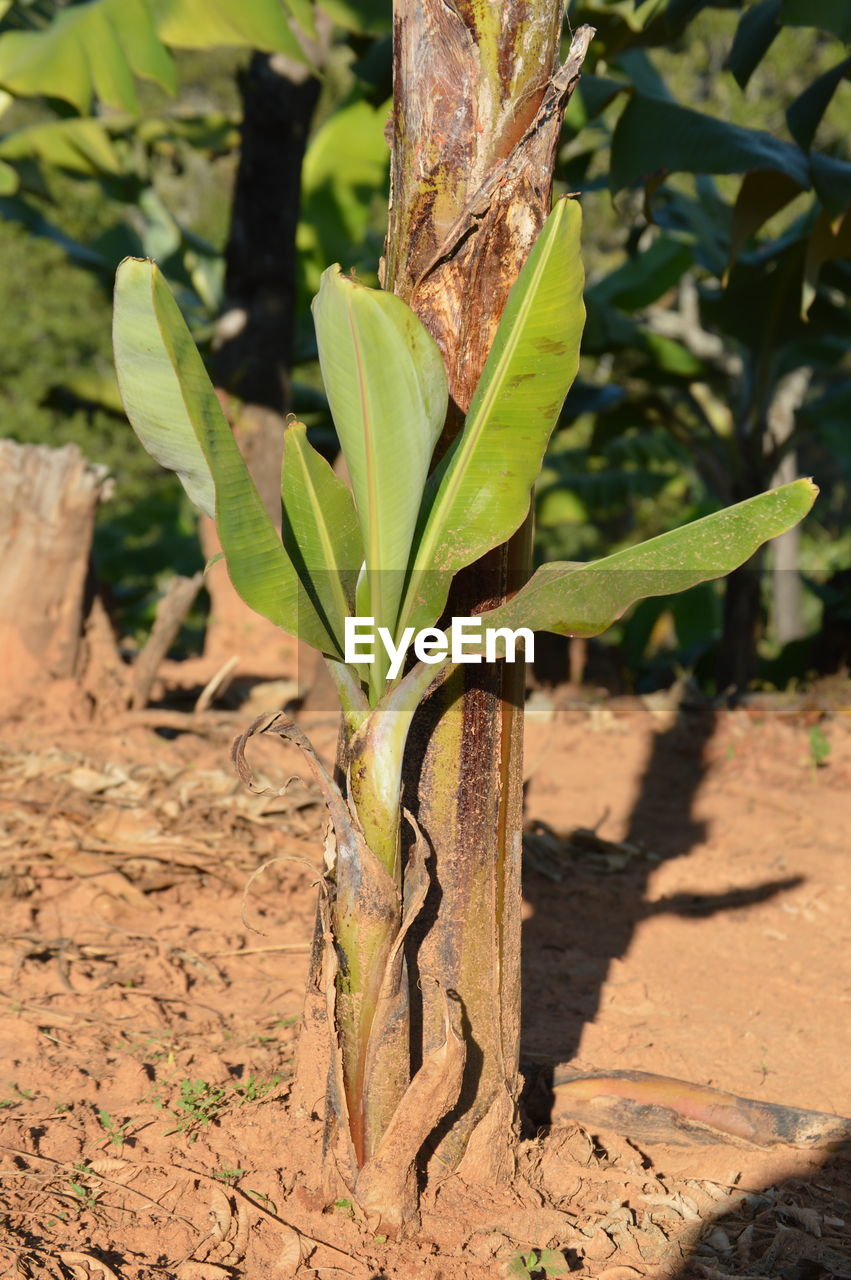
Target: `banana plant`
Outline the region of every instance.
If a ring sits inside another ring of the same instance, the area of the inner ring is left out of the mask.
[[[439,443],[448,408],[447,378],[438,346],[407,304],[389,292],[367,288],[333,266],[324,273],[313,307],[322,375],[351,484],[344,483],[309,443],[304,425],[291,420],[284,434],[280,529],[269,517],[249,475],[183,318],[155,264],[130,258],[119,266],[115,294],[114,348],[120,389],[130,424],[151,456],[178,475],[192,501],[215,520],[232,584],[250,607],[323,653],[341,700],[348,767],[344,785],[332,780],[301,731],[281,714],[260,718],[235,745],[236,766],[249,778],[243,749],[252,732],[276,732],[299,745],[324,792],[332,826],[321,897],[331,1074],[327,1100],[336,1132],[335,1166],[356,1201],[391,1227],[410,1216],[419,1148],[457,1099],[466,1048],[450,1001],[445,1001],[445,1038],[411,1076],[404,941],[431,885],[427,835],[402,808],[402,758],[412,718],[427,691],[459,662],[516,658],[512,639],[545,629],[570,636],[597,636],[642,597],[668,594],[726,574],[806,515],[817,489],[801,479],[595,563],[544,565],[512,598],[473,621],[444,617],[453,576],[510,537],[527,519],[532,490],[565,395],[577,372],[584,315],[579,202],[569,197],[556,203],[514,285],[462,429],[442,454]]]

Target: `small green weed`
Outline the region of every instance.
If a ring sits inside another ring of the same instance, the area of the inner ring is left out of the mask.
[[[504,1274],[512,1280],[554,1280],[559,1277],[569,1276],[569,1266],[562,1252],[558,1250],[548,1249],[539,1249],[516,1253],[509,1261]]]
[[[203,1080],[194,1081],[184,1077],[180,1083],[179,1096],[168,1109],[178,1122],[175,1128],[168,1130],[167,1134],[178,1132],[187,1133],[197,1136],[194,1131],[210,1124],[219,1117],[228,1104],[228,1091],[226,1087],[216,1087]],[[162,1099],[155,1099],[155,1104],[161,1107],[165,1105]]]
[[[273,1214],[277,1214],[278,1210],[276,1204],[269,1196],[262,1192],[245,1187],[242,1191],[246,1197],[253,1199],[265,1210]]]
[[[31,1101],[36,1095],[35,1090],[22,1088],[16,1083],[11,1083],[9,1087],[14,1096],[4,1098],[0,1099],[0,1109],[8,1109],[17,1106],[22,1100]]]
[[[219,1171],[214,1171],[212,1176],[217,1179],[231,1186],[235,1186],[239,1179],[245,1175],[248,1169],[240,1168],[230,1168],[226,1167]]]
[[[242,1103],[258,1101],[269,1094],[279,1084],[281,1079],[280,1075],[275,1074],[267,1081],[260,1080],[255,1076],[250,1076],[244,1085],[234,1085],[234,1091]]]
[[[251,1075],[244,1083],[215,1086],[206,1081],[183,1078],[180,1082],[178,1097],[170,1102],[161,1096],[153,1098],[154,1105],[159,1109],[166,1109],[178,1122],[175,1127],[166,1131],[166,1136],[176,1132],[185,1133],[193,1141],[199,1129],[215,1122],[230,1105],[240,1106],[259,1101],[273,1091],[281,1081],[280,1075],[275,1075],[266,1080]]]
[[[127,1132],[130,1126],[130,1122],[119,1123],[112,1118],[109,1112],[102,1108],[97,1113],[98,1121],[112,1145],[123,1146],[126,1140]]]
[[[101,1195],[101,1189],[88,1185],[79,1178],[69,1178],[68,1185],[71,1191],[80,1202],[81,1209],[94,1210]],[[88,1172],[88,1165],[84,1162],[74,1164],[73,1169],[79,1174],[84,1174]]]
[[[767,1064],[764,1057],[757,1065],[756,1070],[760,1073],[762,1078],[761,1083],[764,1083],[768,1075],[772,1073],[772,1069]]]
[[[810,729],[808,737],[810,764],[814,771],[826,765],[831,753],[831,744],[825,733],[819,725],[815,725]]]
[[[273,1013],[266,1020],[270,1034],[260,1034],[255,1039],[258,1044],[281,1044],[281,1038],[274,1032],[295,1026],[300,1020],[300,1014],[279,1017]]]

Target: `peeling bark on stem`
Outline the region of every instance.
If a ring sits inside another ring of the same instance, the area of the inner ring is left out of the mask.
[[[398,0],[394,17],[394,104],[390,215],[383,282],[412,306],[438,343],[446,362],[452,403],[445,440],[457,430],[481,373],[508,294],[550,209],[552,173],[563,110],[576,83],[593,31],[577,30],[564,66],[557,68],[562,4],[516,0],[497,6],[469,0],[448,6],[441,0]],[[416,813],[434,852],[435,890],[408,938],[414,1030],[426,1062],[444,1037],[440,992],[453,989],[460,1001],[467,1054],[459,1099],[435,1136],[437,1168],[454,1168],[463,1157],[466,1177],[490,1179],[511,1173],[519,1046],[520,872],[523,670],[502,663],[488,674],[470,666],[449,676],[430,696],[409,737],[406,794],[416,798]],[[506,597],[529,575],[530,539],[527,525],[508,543],[459,576],[450,598],[449,613],[474,614]]]

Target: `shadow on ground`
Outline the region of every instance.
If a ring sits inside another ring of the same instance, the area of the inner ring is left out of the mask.
[[[805,1176],[787,1178],[769,1185],[742,1183],[728,1190],[725,1210],[702,1228],[683,1264],[666,1274],[666,1280],[732,1280],[739,1277],[769,1280],[851,1280],[851,1152],[829,1156]]]
[[[553,831],[533,823],[524,857],[524,896],[531,911],[524,925],[523,1035],[521,1052],[527,1083],[523,1106],[529,1135],[551,1123],[553,1070],[577,1055],[584,1026],[595,1019],[612,962],[625,956],[641,923],[659,912],[698,917],[747,908],[803,883],[801,877],[769,880],[724,894],[694,892],[648,901],[648,882],[655,868],[664,861],[685,857],[708,836],[705,823],[695,816],[695,800],[707,771],[707,749],[717,725],[710,708],[679,712],[675,722],[654,736],[623,841],[614,845],[581,831]],[[717,1212],[696,1215],[681,1261],[670,1263],[656,1274],[663,1280],[851,1280],[851,1150],[819,1156],[785,1149],[799,1175],[785,1177],[781,1162],[767,1160],[762,1177],[749,1174],[742,1150],[731,1144],[729,1168],[740,1169],[726,1186],[719,1180]],[[694,1179],[707,1179],[722,1147],[680,1147],[679,1166],[692,1168]],[[666,1209],[689,1218],[688,1180],[684,1179]],[[648,1147],[647,1170],[665,1173],[665,1151]],[[630,1068],[628,1060],[596,1063],[603,1069]],[[615,1266],[611,1275],[645,1274],[637,1254],[638,1272]]]
[[[600,1007],[601,992],[614,961],[625,957],[639,924],[657,914],[699,917],[746,909],[800,885],[801,877],[773,879],[724,893],[687,892],[648,901],[648,880],[661,862],[685,857],[707,837],[705,823],[694,816],[695,799],[706,774],[706,751],[717,724],[712,708],[681,709],[672,725],[655,733],[623,841],[613,844],[583,830],[554,831],[536,823],[526,835],[524,853],[524,898],[530,911],[523,928],[523,972],[521,1058],[528,1083],[526,1109],[533,1128],[550,1122],[546,1091],[556,1064],[568,1062],[577,1055],[584,1026],[595,1019]],[[595,1063],[606,1069],[630,1063]]]

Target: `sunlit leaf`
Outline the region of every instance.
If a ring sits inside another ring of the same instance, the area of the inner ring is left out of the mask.
[[[337,265],[325,271],[313,308],[323,381],[349,471],[363,538],[370,608],[379,625],[394,626],[419,508],[434,448],[444,423],[448,400],[446,375],[439,349],[411,309],[394,295],[370,289],[342,275]]]
[[[86,174],[120,173],[121,165],[110,138],[99,120],[71,118],[66,120],[54,120],[16,130],[0,140],[0,155],[6,159],[22,160],[31,157],[37,157],[55,168]]]
[[[181,48],[206,49],[221,45],[252,48],[267,52],[281,52],[303,63],[306,58],[287,21],[286,6],[279,0],[146,0],[155,18],[159,38],[167,44]]]
[[[15,194],[19,187],[19,178],[16,170],[4,161],[0,161],[0,196],[10,196]]]
[[[382,34],[390,31],[392,27],[391,5],[384,0],[322,0],[321,8],[335,22],[346,30],[360,34]]]
[[[580,565],[552,563],[539,568],[527,584],[506,603],[482,615],[482,626],[539,629],[572,636],[594,636],[604,631],[638,600],[682,591],[705,581],[722,577],[751,558],[762,544],[794,526],[807,514],[818,492],[811,480],[798,480],[598,561]]]
[[[93,0],[61,9],[44,30],[9,31],[0,36],[0,85],[18,95],[46,95],[62,98],[87,115],[95,97],[108,105],[135,114],[140,109],[134,77],[150,79],[172,94],[177,85],[174,61],[166,46],[199,49],[230,45],[283,53],[303,63],[307,60],[291,28],[281,0]]]
[[[119,386],[126,413],[141,443],[156,461],[177,474],[192,501],[209,515],[214,516],[232,584],[247,605],[288,632],[296,634],[324,652],[337,653],[340,648],[319,617],[258,494],[181,313],[157,267],[146,260],[127,259],[120,265],[115,282],[114,345]]]
[[[297,242],[308,288],[311,294],[318,289],[322,272],[329,262],[340,261],[347,269],[358,261],[372,216],[372,195],[385,199],[389,153],[384,133],[388,111],[387,107],[377,109],[361,99],[356,98],[343,103],[320,127],[310,141],[304,159],[301,180],[301,212]]]
[[[95,95],[108,105],[134,113],[139,109],[134,76],[150,78],[172,93],[177,86],[173,60],[158,36],[147,0],[94,0],[90,3],[62,9],[44,30],[7,32],[0,37],[0,84],[17,95],[47,94],[68,101],[84,114],[88,113]]]
[[[577,372],[585,313],[582,298],[584,275],[580,252],[581,211],[576,200],[564,199],[555,206],[512,289],[490,353],[469,408],[465,425],[430,481],[414,554],[414,563],[398,625],[428,626],[440,617],[452,575],[510,537],[528,515],[531,489],[565,396]]]

